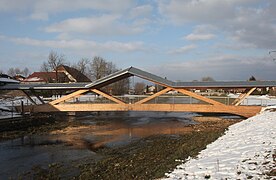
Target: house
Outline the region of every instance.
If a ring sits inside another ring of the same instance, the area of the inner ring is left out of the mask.
[[[76,69],[68,66],[62,65],[61,65],[57,67],[57,73],[56,71],[48,72],[35,72],[27,77],[26,79],[21,82],[26,83],[57,83],[55,82],[61,83],[65,83],[84,82],[91,82],[91,80],[82,73]]]
[[[146,86],[145,90],[144,88],[144,93],[147,94],[154,94],[156,91],[156,87],[152,85],[148,86]]]
[[[58,75],[58,82],[62,83],[66,83],[70,82],[66,75],[64,73],[60,72],[56,73],[57,72],[34,72],[21,82],[24,83],[53,83],[57,82],[57,78],[56,78]]]
[[[91,80],[86,76],[82,73],[76,69],[68,66],[62,65],[61,65],[57,67],[57,71],[60,72],[64,73],[68,78],[70,81],[71,82],[91,82]]]
[[[21,82],[23,81],[25,81],[23,80],[27,78],[25,77],[24,76],[20,74],[15,74],[17,75],[13,76],[13,80],[14,79]]]

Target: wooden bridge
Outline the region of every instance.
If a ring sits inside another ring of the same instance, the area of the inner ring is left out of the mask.
[[[174,82],[136,68],[130,67],[93,82],[89,84],[85,83],[80,83],[62,84],[58,83],[52,84],[8,84],[0,87],[0,90],[19,90],[23,91],[33,104],[23,109],[33,112],[57,112],[61,111],[66,112],[93,111],[156,111],[179,112],[219,113],[226,113],[233,114],[245,117],[250,117],[260,112],[262,106],[249,106],[241,105],[244,100],[257,88],[276,87],[276,81],[241,81],[209,82]],[[160,91],[154,94],[145,96],[138,98],[134,96],[117,97],[105,92],[101,89],[106,86],[131,76],[135,76],[149,81],[162,87]],[[246,89],[246,91],[233,101],[231,103],[229,100],[225,103],[218,100],[203,96],[191,91],[191,89]],[[70,93],[46,104],[40,97],[36,95],[36,91],[42,91],[44,90],[58,90],[71,91]],[[91,95],[83,101],[79,101],[83,96],[87,96],[87,93]],[[40,102],[39,104],[32,99],[32,96],[36,96]],[[168,94],[168,92],[178,92],[176,96]],[[126,100],[126,98],[132,98],[132,101]],[[159,101],[155,102],[157,98]],[[177,98],[177,102],[174,100]]]

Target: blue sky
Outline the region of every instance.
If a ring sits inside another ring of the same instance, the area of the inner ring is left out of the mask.
[[[276,49],[276,1],[270,0],[145,0],[138,1],[128,0],[95,0],[91,1],[81,0],[0,0],[0,70],[5,72],[11,67],[28,68],[32,71],[38,71],[42,63],[47,60],[48,53],[52,50],[65,55],[67,61],[72,64],[83,58],[92,58],[96,56],[100,56],[109,61],[113,62],[120,68],[126,68],[130,66],[134,66],[173,80],[194,80],[206,76],[210,76],[217,80],[246,80],[252,75],[261,80],[276,80],[276,63],[268,52]]]

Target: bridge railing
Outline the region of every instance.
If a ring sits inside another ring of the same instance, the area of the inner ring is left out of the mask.
[[[169,95],[165,94],[167,95],[162,95],[151,100],[145,103],[146,104],[208,104],[204,102],[193,98],[189,96],[181,95]],[[83,96],[71,99],[65,102],[66,103],[86,103],[105,104],[114,104],[115,102],[101,96],[93,95],[85,95]],[[275,105],[276,103],[276,98],[271,104],[271,99],[264,99],[257,97],[249,97],[251,98],[246,98],[242,103],[241,105],[256,105],[260,106]],[[121,96],[113,96],[128,104],[133,104],[147,97],[149,97],[149,95],[125,95]],[[206,97],[227,105],[231,105],[235,98],[228,97],[214,96],[204,96]]]

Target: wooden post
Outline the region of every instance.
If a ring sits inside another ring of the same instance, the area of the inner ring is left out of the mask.
[[[21,115],[24,116],[25,114],[24,108],[24,104],[22,100],[21,103]]]

